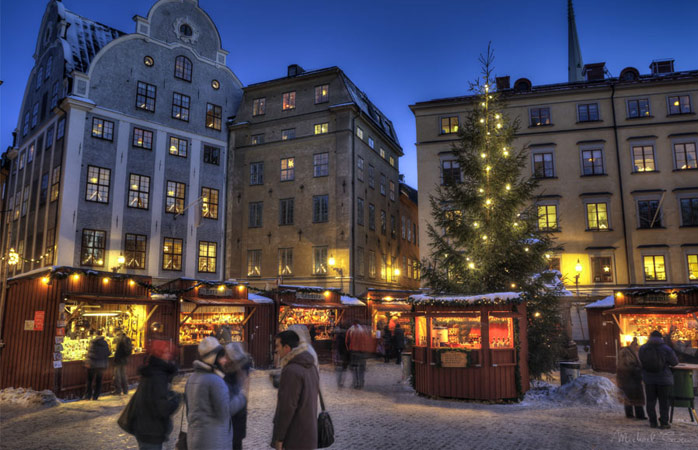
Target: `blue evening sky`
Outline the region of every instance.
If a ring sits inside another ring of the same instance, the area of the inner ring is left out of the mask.
[[[534,85],[567,81],[567,0],[501,0],[493,1],[449,0],[200,0],[200,6],[207,11],[219,28],[224,48],[229,51],[228,64],[245,85],[284,76],[287,65],[296,63],[308,70],[336,65],[340,67],[394,123],[405,155],[400,164],[408,183],[417,188],[417,177],[414,118],[407,106],[416,102],[466,94],[468,85],[479,73],[477,58],[492,40],[496,55],[496,74],[530,78]],[[624,67],[633,66],[645,74],[652,59],[676,58],[675,70],[698,70],[698,36],[695,23],[698,16],[698,0],[576,0],[575,10],[584,63],[604,62],[615,77]],[[32,53],[47,0],[0,0],[0,97],[0,151],[10,146],[28,74],[33,66]],[[133,15],[146,15],[154,0],[64,0],[66,7],[73,12],[129,33],[134,31]]]

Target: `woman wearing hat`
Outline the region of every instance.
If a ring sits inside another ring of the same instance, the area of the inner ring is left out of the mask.
[[[187,440],[188,448],[192,449],[229,450],[233,439],[232,417],[246,405],[246,399],[243,392],[231,393],[225,382],[223,368],[229,361],[224,348],[215,337],[209,337],[203,339],[198,346],[198,350],[200,358],[193,363],[195,371],[188,379],[185,389],[185,397],[188,427]]]
[[[231,393],[237,394],[243,391],[247,397],[248,385],[247,381],[251,364],[251,359],[242,346],[240,342],[232,342],[225,345],[225,349],[226,355],[229,361],[224,367],[225,375],[224,379]],[[242,442],[246,435],[247,405],[246,405],[232,417],[233,427],[233,450],[242,450]]]

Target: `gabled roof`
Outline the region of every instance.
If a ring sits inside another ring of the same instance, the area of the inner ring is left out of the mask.
[[[65,38],[61,38],[66,64],[66,73],[70,73],[74,70],[87,73],[90,63],[96,54],[111,41],[121,36],[127,34],[121,31],[83,17],[68,10],[60,2],[56,2],[60,18],[67,23]]]

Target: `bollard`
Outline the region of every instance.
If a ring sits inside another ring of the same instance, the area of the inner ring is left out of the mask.
[[[560,361],[560,384],[563,385],[571,382],[580,376],[580,363],[577,361]]]
[[[409,379],[411,375],[411,352],[404,352],[401,354],[402,372],[402,380],[404,381]]]

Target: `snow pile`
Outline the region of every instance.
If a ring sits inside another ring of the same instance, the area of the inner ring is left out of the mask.
[[[19,388],[11,388],[0,390],[0,403],[11,403],[29,407],[30,406],[43,406],[47,407],[58,406],[60,402],[51,390],[36,391],[31,389]]]
[[[570,383],[560,386],[556,386],[543,382],[533,382],[531,388],[526,394],[522,404],[528,406],[542,405],[546,403],[597,407],[608,409],[616,409],[619,404],[619,390],[613,382],[605,377],[590,375],[582,375]]]

